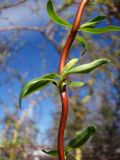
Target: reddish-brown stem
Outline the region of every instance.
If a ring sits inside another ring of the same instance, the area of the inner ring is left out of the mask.
[[[84,9],[86,5],[89,0],[82,0],[82,1],[79,5],[75,18],[73,25],[73,26],[69,35],[66,42],[61,54],[60,60],[58,73],[61,74],[63,68],[64,68],[68,54],[71,46],[74,40],[80,25],[81,20],[83,13]],[[58,146],[59,160],[64,160],[64,132],[66,124],[67,117],[68,111],[68,97],[66,91],[66,87],[64,87],[61,91],[60,89],[60,93],[62,104],[62,111],[60,123],[58,135]]]
[[[59,156],[59,160],[64,160],[64,132],[67,118],[68,110],[68,96],[67,98],[66,88],[63,89],[65,90],[62,90],[60,94],[62,103],[62,111],[60,123],[58,135],[58,148]]]
[[[66,63],[67,56],[69,52],[69,51],[74,39],[75,39],[76,34],[79,28],[83,12],[86,5],[88,1],[89,0],[82,0],[82,1],[79,6],[77,11],[76,16],[74,21],[73,26],[69,35],[66,42],[61,54],[59,66],[59,74],[61,73],[64,66],[65,66],[65,61]]]

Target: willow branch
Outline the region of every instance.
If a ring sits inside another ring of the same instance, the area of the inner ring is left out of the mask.
[[[72,29],[69,35],[65,45],[61,54],[59,66],[59,74],[61,73],[63,68],[65,65],[66,60],[71,46],[74,40],[80,25],[81,20],[84,9],[88,1],[89,0],[83,0],[80,4],[77,11],[75,19],[73,25]]]
[[[65,65],[68,54],[71,46],[74,40],[80,25],[81,20],[83,13],[85,7],[88,1],[89,0],[82,0],[82,1],[79,5],[75,18],[72,29],[71,30],[64,47],[61,54],[59,66],[58,72],[60,75]],[[58,138],[58,146],[59,160],[64,160],[64,132],[66,124],[67,117],[68,111],[68,97],[66,91],[66,87],[64,87],[61,91],[60,89],[60,93],[62,105],[62,111],[60,123],[59,127]]]

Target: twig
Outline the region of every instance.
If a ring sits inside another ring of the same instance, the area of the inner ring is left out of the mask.
[[[74,40],[76,35],[79,28],[79,27],[83,13],[85,7],[88,1],[89,0],[82,0],[82,1],[79,5],[76,15],[73,25],[73,26],[69,35],[66,42],[61,54],[59,66],[58,73],[61,74],[63,68],[64,68],[68,54],[71,46]],[[66,91],[66,87],[64,87],[60,92],[61,99],[62,103],[62,111],[60,123],[58,137],[58,148],[59,156],[59,160],[64,160],[64,132],[66,124],[67,117],[68,111],[68,97]]]
[[[8,8],[15,7],[27,1],[25,0],[19,0],[18,2],[5,5],[1,7],[0,6],[0,10],[7,9]]]

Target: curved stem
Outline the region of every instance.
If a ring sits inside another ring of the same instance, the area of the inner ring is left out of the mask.
[[[73,25],[73,26],[69,35],[66,42],[61,54],[59,66],[59,74],[61,73],[63,68],[64,68],[67,57],[68,54],[71,46],[73,42],[73,40],[74,40],[80,25],[81,20],[83,13],[84,9],[86,5],[89,0],[82,0],[82,1],[79,5],[76,15]]]
[[[59,160],[64,160],[64,132],[67,118],[68,110],[68,99],[66,91],[66,88],[64,88],[60,94],[62,103],[62,111],[60,123],[58,135],[58,148],[59,156]]]
[[[75,18],[73,25],[73,26],[69,35],[66,42],[62,52],[61,55],[60,60],[58,73],[61,74],[63,68],[64,68],[68,54],[71,46],[74,40],[80,25],[81,20],[83,13],[84,9],[86,5],[89,0],[82,0],[82,1],[79,5]],[[59,127],[58,138],[58,146],[59,160],[64,160],[64,132],[66,124],[67,117],[68,111],[68,97],[66,91],[66,87],[64,87],[60,92],[61,99],[62,105],[62,111],[60,123]]]

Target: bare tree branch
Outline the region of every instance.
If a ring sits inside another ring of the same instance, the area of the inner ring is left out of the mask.
[[[25,30],[30,31],[34,31],[43,32],[44,31],[43,28],[39,27],[34,27],[20,26],[10,26],[8,27],[0,28],[0,32],[13,31],[11,30],[15,31],[14,30],[20,31],[18,30],[23,31]]]
[[[19,0],[18,2],[4,5],[5,6],[0,7],[0,10],[7,9],[8,8],[15,7],[26,2],[28,0]]]

